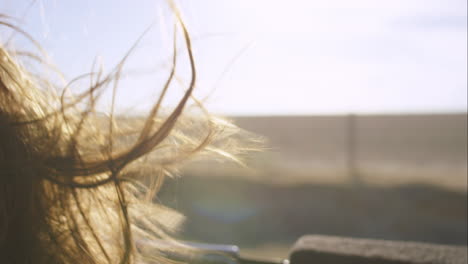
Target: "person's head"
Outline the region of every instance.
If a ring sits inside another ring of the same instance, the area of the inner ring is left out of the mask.
[[[183,160],[195,154],[221,152],[211,143],[220,144],[218,137],[233,132],[237,128],[226,123],[219,125],[209,114],[200,119],[181,115],[194,89],[196,75],[189,36],[183,23],[178,19],[177,24],[184,41],[191,67],[191,80],[186,92],[174,109],[162,115],[161,101],[174,78],[174,69],[168,76],[160,97],[145,117],[127,118],[115,115],[113,111],[104,114],[97,112],[95,108],[103,89],[113,84],[120,76],[125,59],[109,73],[93,72],[79,77],[90,79],[90,86],[79,94],[67,91],[74,80],[61,86],[43,76],[33,75],[22,63],[23,59],[36,60],[41,63],[45,63],[41,56],[15,50],[0,43],[0,263],[160,263],[164,254],[140,241],[171,238],[166,234],[180,222],[181,216],[171,210],[153,203],[152,199],[161,185],[164,176]],[[0,16],[0,25],[26,34],[11,24],[6,16]],[[187,128],[202,131],[201,135],[194,133],[186,134]],[[176,61],[176,49],[174,45],[172,62]]]

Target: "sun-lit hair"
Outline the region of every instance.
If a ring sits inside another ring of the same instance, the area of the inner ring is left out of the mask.
[[[106,87],[117,85],[126,57],[107,75],[99,71],[88,73],[61,86],[54,80],[32,74],[22,62],[26,60],[34,60],[45,65],[44,52],[38,55],[11,49],[0,42],[0,263],[165,263],[169,247],[159,248],[153,244],[144,242],[158,239],[171,240],[169,233],[177,227],[183,218],[179,213],[152,202],[166,175],[170,174],[183,161],[196,155],[215,154],[234,159],[243,150],[232,136],[238,132],[237,128],[230,123],[206,114],[200,116],[182,115],[187,103],[192,97],[196,76],[189,35],[177,13],[177,26],[181,33],[191,66],[190,82],[184,95],[172,111],[162,111],[161,103],[174,78],[177,49],[174,43],[172,68],[159,98],[145,117],[127,117],[114,114],[114,104],[110,113],[104,114],[96,111],[96,103]],[[86,78],[91,80],[88,88],[83,92],[73,94],[69,89],[75,82]],[[6,16],[0,15],[0,26],[12,29],[33,41],[27,34],[11,24]]]

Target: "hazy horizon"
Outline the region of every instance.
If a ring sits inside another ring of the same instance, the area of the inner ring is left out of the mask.
[[[427,112],[421,111],[392,111],[370,112],[326,112],[304,113],[268,113],[240,114],[234,114],[214,113],[229,117],[285,117],[289,117],[328,116],[346,116],[350,115],[361,116],[435,116],[448,115],[446,116],[455,115],[468,115],[468,111],[432,111],[428,110]]]

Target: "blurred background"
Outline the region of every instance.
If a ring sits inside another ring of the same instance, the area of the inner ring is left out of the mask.
[[[188,164],[181,173],[183,177],[167,181],[160,195],[161,202],[178,210],[188,217],[178,236],[183,239],[212,243],[238,244],[246,255],[285,257],[292,243],[302,234],[319,234],[465,245],[467,240],[467,2],[463,0],[405,0],[383,1],[361,0],[282,0],[182,0],[177,2],[193,39],[198,78],[195,94],[211,112],[227,116],[239,126],[266,138],[267,150],[246,157],[246,169],[230,163],[202,162]],[[125,65],[127,74],[122,80],[118,95],[121,114],[136,116],[145,112],[159,93],[168,70],[173,30],[173,16],[164,1],[101,1],[3,0],[0,4],[0,12],[14,17],[16,24],[29,33],[49,52],[50,60],[70,78],[89,71],[96,60],[108,71],[122,58],[139,37],[143,37]],[[190,76],[186,55],[181,46],[178,71],[179,79],[165,103],[168,107],[178,101]],[[2,27],[0,41],[30,50],[34,48],[25,38]],[[108,108],[108,99],[99,106],[103,109]]]

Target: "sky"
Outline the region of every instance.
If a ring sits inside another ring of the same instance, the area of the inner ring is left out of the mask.
[[[467,0],[288,0],[182,0],[177,2],[192,37],[197,68],[197,88],[194,95],[212,112],[233,115],[293,115],[363,113],[467,112]],[[170,65],[173,25],[171,13],[163,0],[126,1],[122,0],[83,1],[31,0],[2,0],[0,11],[16,18],[16,23],[33,36],[48,52],[51,60],[70,78],[91,70],[95,58],[103,64],[104,69],[110,70],[121,59],[148,27],[152,25],[128,60],[125,69],[129,74],[121,81],[118,93],[119,103],[128,111],[145,111],[157,97]],[[176,104],[191,77],[181,37],[178,39],[180,54],[177,73],[179,81],[172,89],[166,104]],[[23,37],[14,35],[15,46],[29,47]],[[0,40],[9,39],[10,31],[0,28]]]

